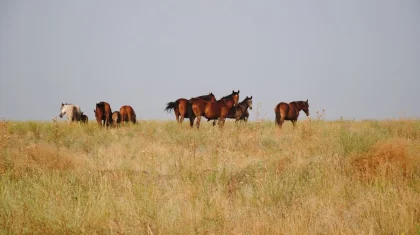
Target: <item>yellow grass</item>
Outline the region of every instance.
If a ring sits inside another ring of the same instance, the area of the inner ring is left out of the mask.
[[[69,125],[59,122],[0,122],[0,234],[90,234],[94,233],[105,234],[420,234],[420,120],[361,121],[325,121],[321,120],[299,121],[294,131],[290,122],[286,122],[281,131],[274,125],[274,121],[259,121],[237,126],[228,121],[223,129],[213,128],[210,123],[203,123],[200,130],[189,128],[187,123],[180,127],[174,121],[158,122],[141,120],[139,124],[107,129],[100,128],[93,121],[87,125]]]

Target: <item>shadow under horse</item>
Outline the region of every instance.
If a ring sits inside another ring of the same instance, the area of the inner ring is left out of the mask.
[[[226,96],[215,102],[211,102],[200,99],[194,98],[190,100],[192,106],[192,110],[195,117],[197,117],[196,125],[199,130],[201,120],[201,116],[203,116],[209,120],[213,120],[218,119],[218,123],[221,128],[224,124],[224,123],[229,111],[233,106],[238,104],[239,96],[239,89],[238,92],[232,91],[232,93]],[[191,122],[191,116],[190,119]]]
[[[192,106],[190,102],[191,98],[190,100],[188,100],[184,98],[180,98],[173,102],[168,102],[165,111],[169,112],[173,109],[175,114],[176,120],[178,124],[182,124],[184,118],[190,118],[190,126],[193,127],[193,123],[195,118],[195,116],[192,111]],[[216,98],[212,92],[211,91],[208,95],[204,95],[193,98],[191,99],[200,99],[211,102],[216,102]]]
[[[275,123],[280,129],[282,125],[285,120],[290,120],[295,128],[296,124],[296,123],[298,119],[299,113],[302,109],[304,111],[307,116],[309,116],[309,105],[308,100],[305,101],[294,101],[289,103],[281,102],[277,104],[274,110],[275,114]]]

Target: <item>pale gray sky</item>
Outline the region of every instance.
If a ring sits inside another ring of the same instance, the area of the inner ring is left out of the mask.
[[[61,102],[76,103],[92,120],[95,102],[108,101],[114,111],[126,104],[133,106],[139,119],[174,120],[174,115],[164,112],[166,103],[182,97],[188,98],[213,92],[218,98],[240,89],[240,101],[247,95],[253,95],[254,105],[261,104],[260,115],[270,119],[274,118],[273,108],[279,101],[309,100],[311,113],[314,117],[316,110],[326,109],[327,119],[350,118],[360,119],[404,117],[420,117],[420,91],[420,0],[306,0],[286,0],[258,1],[252,0],[168,1],[116,1],[88,0],[59,1],[55,0],[0,0],[0,118],[19,120],[49,120],[58,114]],[[249,116],[254,120],[256,112],[255,108]]]

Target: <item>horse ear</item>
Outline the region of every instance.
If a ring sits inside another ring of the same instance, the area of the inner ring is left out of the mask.
[[[249,98],[252,99],[252,96]]]
[[[239,89],[237,93],[238,93],[239,95],[240,91]]]
[[[232,93],[234,93],[234,90],[232,90]]]
[[[306,103],[308,103],[308,99],[307,98]]]

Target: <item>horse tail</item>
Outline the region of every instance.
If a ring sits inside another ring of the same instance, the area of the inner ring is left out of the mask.
[[[276,118],[275,116],[275,124],[278,125],[280,124],[281,116],[279,108],[279,105],[277,105],[274,110]]]
[[[135,125],[136,121],[136,114],[133,108],[132,110],[131,108],[132,112],[132,118],[131,120]]]
[[[166,106],[165,111],[170,112],[171,112],[171,110],[176,108],[178,106],[179,102],[178,100],[174,102],[168,102],[167,104],[167,108]]]

